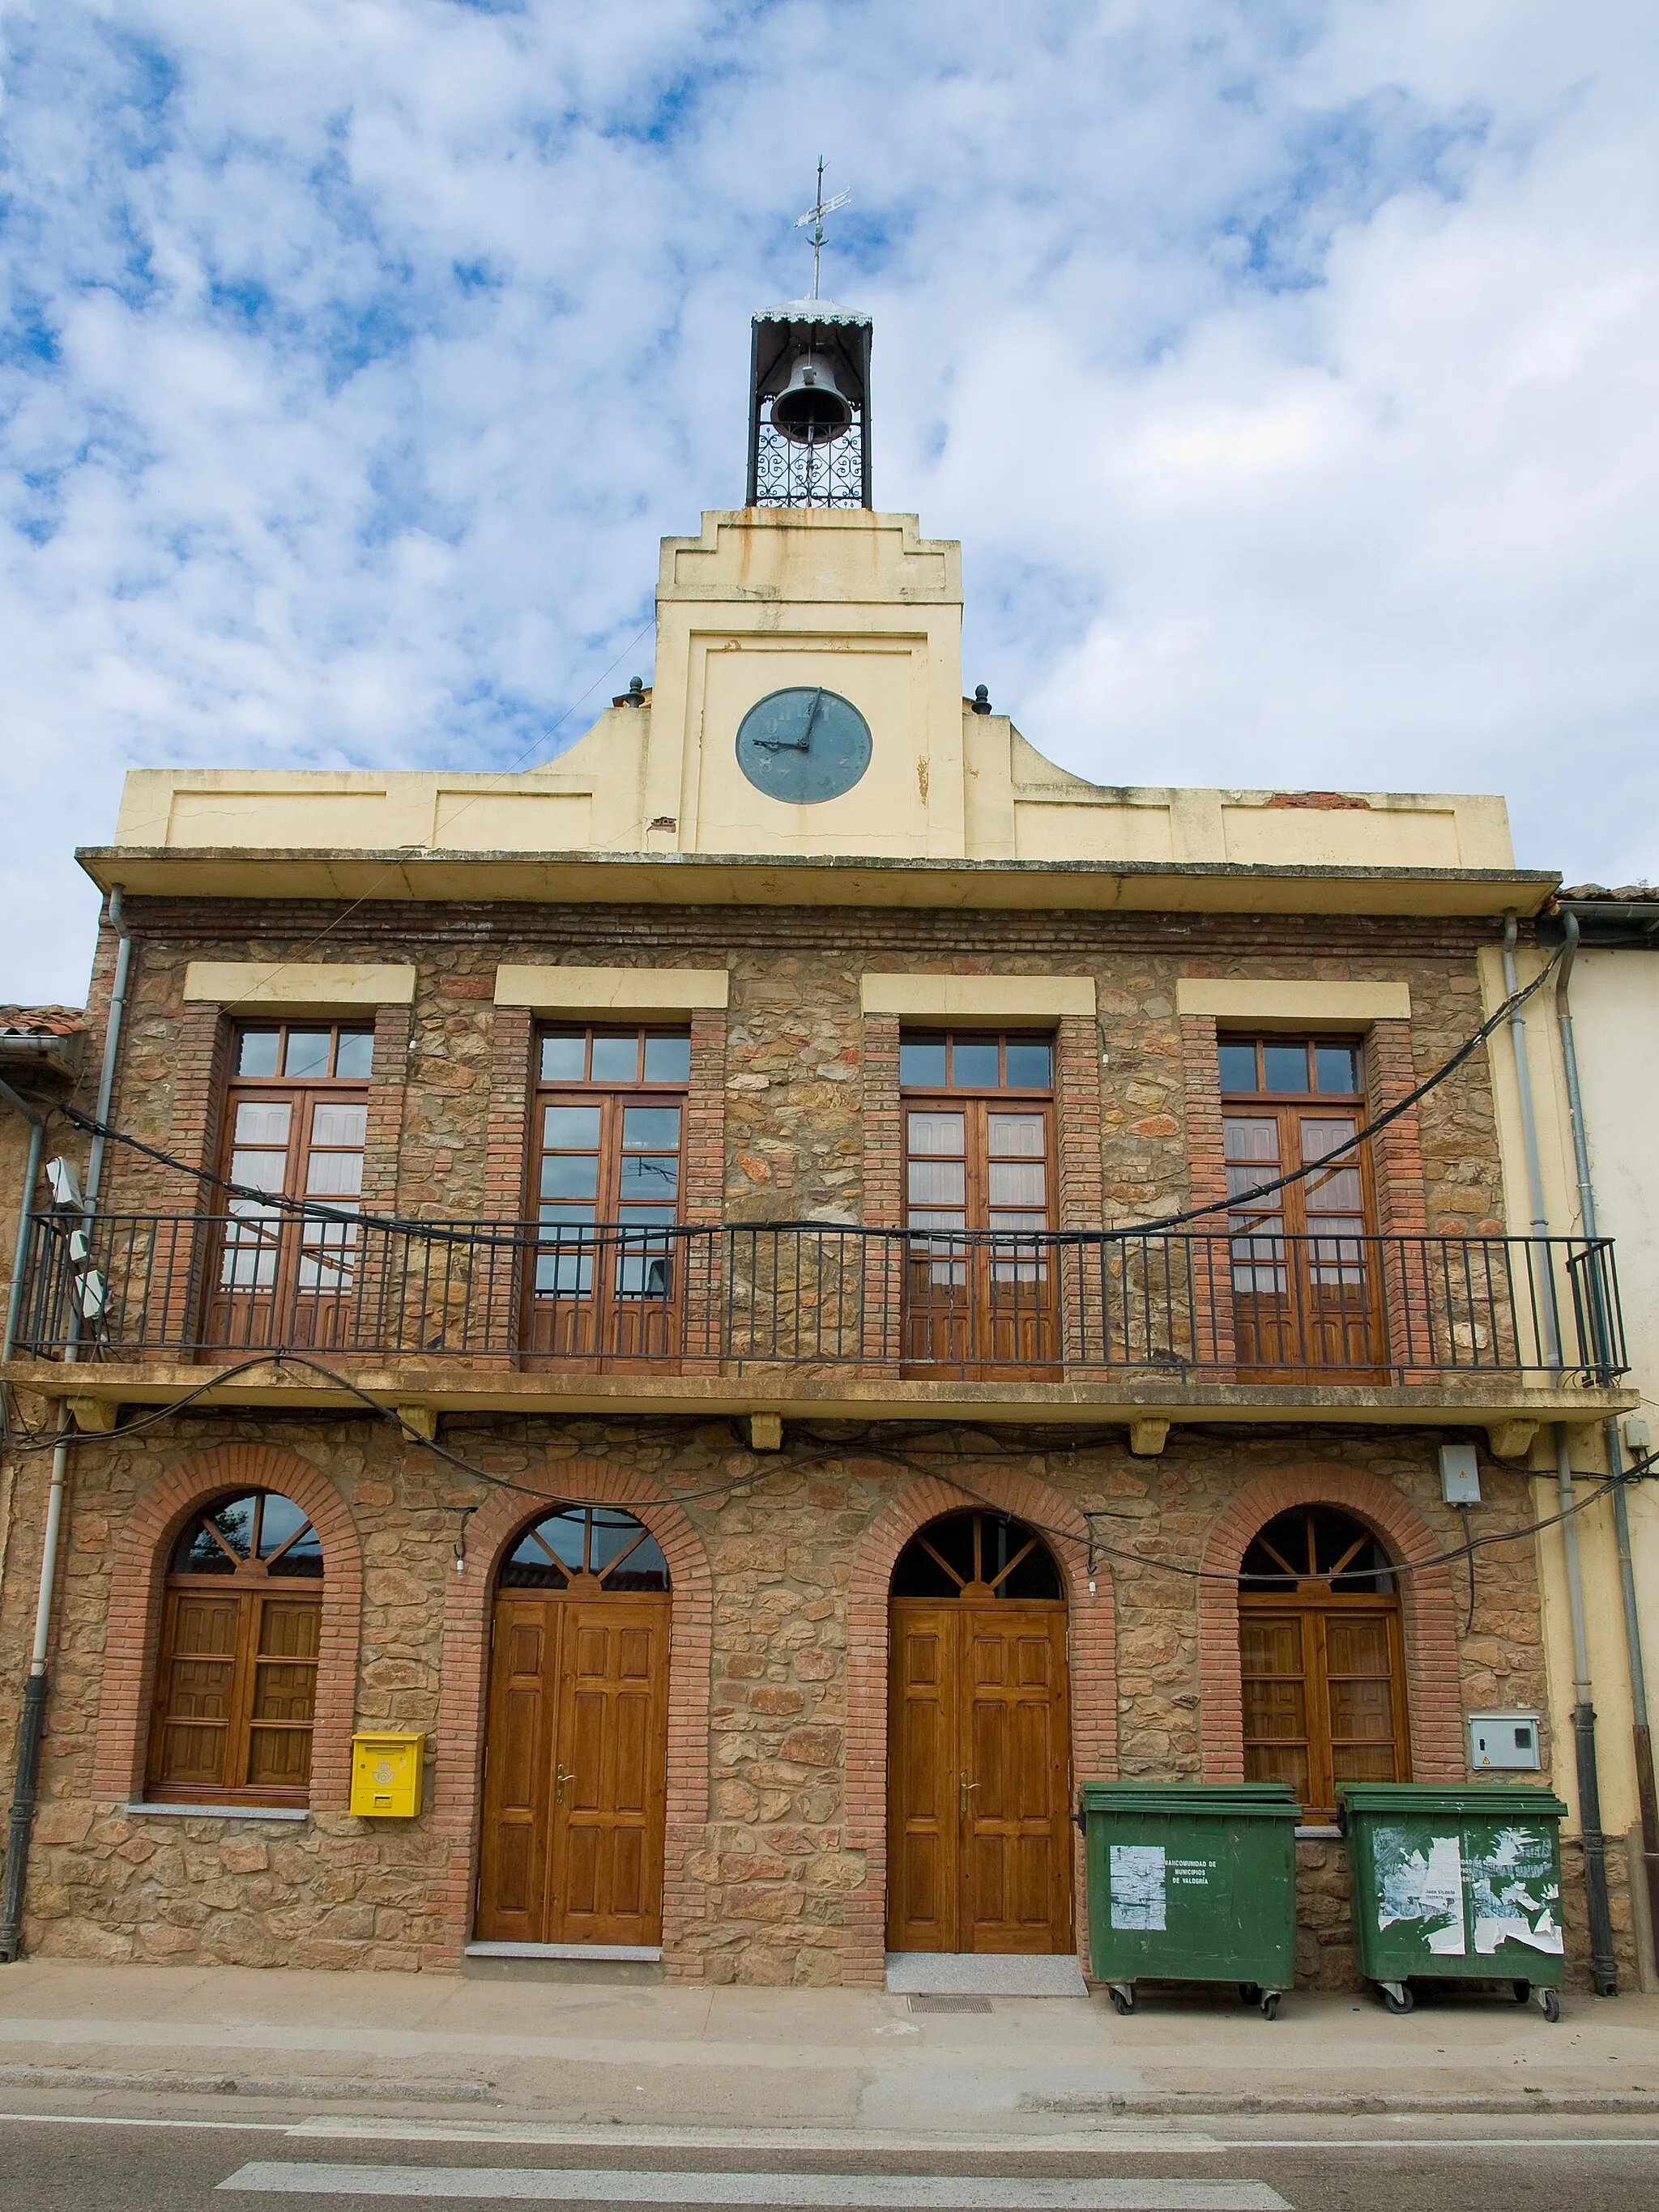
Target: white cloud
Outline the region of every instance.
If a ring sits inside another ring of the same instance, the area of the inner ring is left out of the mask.
[[[1109,0],[1109,5],[652,0],[605,11],[535,0],[499,13],[455,0],[59,1],[9,16],[7,255],[15,338],[0,360],[0,652],[7,674],[3,996],[79,995],[93,904],[67,851],[107,836],[124,769],[147,762],[497,764],[563,743],[588,717],[569,709],[647,619],[657,537],[739,494],[748,313],[801,283],[796,213],[820,144],[857,197],[826,277],[878,316],[878,495],[966,545],[970,671],[1048,751],[1102,778],[1506,789],[1525,860],[1616,881],[1655,868],[1655,24],[1635,4],[1407,0]]]

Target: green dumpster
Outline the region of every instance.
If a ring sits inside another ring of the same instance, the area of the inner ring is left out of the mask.
[[[1565,1966],[1560,1900],[1559,1825],[1569,1808],[1548,1790],[1535,1786],[1442,1787],[1423,1784],[1342,1785],[1338,1791],[1347,1840],[1356,1945],[1361,1972],[1376,1984],[1391,2011],[1412,2009],[1411,1980],[1428,1978],[1505,1981],[1521,2003],[1535,1995],[1547,2019],[1556,2021]]]
[[[1293,1976],[1295,1918],[1294,1832],[1302,1811],[1288,1784],[1089,1784],[1082,1788],[1080,1821],[1085,1831],[1091,1967],[1121,2014],[1133,2011],[1139,1979],[1230,1982],[1271,2021]]]

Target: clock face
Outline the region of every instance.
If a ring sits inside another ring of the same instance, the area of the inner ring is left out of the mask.
[[[739,765],[750,783],[767,795],[789,804],[813,804],[836,798],[851,789],[865,774],[873,749],[870,729],[859,710],[842,696],[821,688],[800,687],[775,691],[750,708],[739,726],[735,749]]]

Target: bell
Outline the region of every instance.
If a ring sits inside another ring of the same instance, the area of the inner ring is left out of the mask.
[[[839,438],[850,428],[853,410],[836,385],[831,365],[826,356],[805,349],[796,356],[786,388],[772,401],[771,422],[791,442],[823,446]]]

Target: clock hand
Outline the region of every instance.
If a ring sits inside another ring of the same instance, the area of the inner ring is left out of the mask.
[[[787,749],[805,752],[810,750],[811,734],[823,696],[823,690],[820,688],[815,691],[805,732],[800,738],[794,739],[758,738],[753,741],[757,750],[766,750],[775,753]]]

